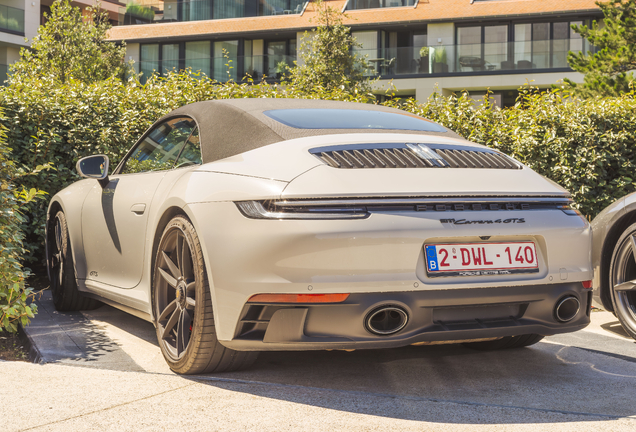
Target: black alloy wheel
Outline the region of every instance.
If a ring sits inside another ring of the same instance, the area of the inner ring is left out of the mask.
[[[623,232],[616,245],[613,254],[610,269],[610,278],[609,282],[610,292],[614,312],[624,329],[632,338],[636,339],[636,224],[633,224]]]
[[[47,233],[48,262],[50,281],[50,287],[55,307],[57,311],[72,311],[94,309],[102,304],[99,301],[85,296],[78,290],[71,246],[66,218],[63,211],[58,211],[54,217],[49,222]]]
[[[168,354],[173,361],[177,361],[183,357],[190,341],[194,322],[196,282],[190,247],[183,231],[176,226],[164,234],[157,257],[156,270],[158,274],[155,287],[157,322],[157,331],[159,339]]]
[[[256,360],[257,352],[240,352],[226,348],[217,341],[215,329],[210,289],[199,239],[190,221],[185,216],[176,216],[165,226],[158,248],[154,265],[152,294],[156,329],[159,344],[165,359],[172,370],[182,374],[190,374],[238,370],[249,366]]]

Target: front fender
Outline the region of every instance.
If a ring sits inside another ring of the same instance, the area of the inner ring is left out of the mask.
[[[83,203],[89,192],[95,187],[100,187],[98,181],[93,179],[85,179],[74,183],[59,192],[52,197],[49,203],[45,228],[46,255],[47,265],[47,274],[50,280],[49,266],[50,260],[48,242],[48,231],[50,219],[60,210],[64,212],[67,221],[70,243],[76,275],[76,278],[81,279],[86,278],[86,262],[83,252],[83,246],[81,216]]]

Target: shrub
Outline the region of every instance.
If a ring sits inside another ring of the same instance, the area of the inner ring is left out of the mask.
[[[601,98],[581,100],[573,99],[570,92],[562,89],[540,92],[531,87],[523,87],[515,107],[500,109],[489,103],[476,107],[467,94],[445,98],[435,95],[422,105],[412,100],[386,102],[393,105],[443,124],[468,139],[497,149],[516,158],[539,173],[556,182],[571,192],[578,208],[591,219],[605,207],[626,194],[636,190],[636,145],[636,95],[632,93],[616,98]]]
[[[26,190],[15,189],[14,181],[24,173],[17,169],[8,156],[11,149],[7,147],[4,127],[0,129],[0,330],[17,331],[17,323],[27,324],[37,310],[36,304],[29,304],[29,299],[33,294],[33,289],[25,287],[25,279],[30,273],[28,269],[24,269],[21,264],[21,259],[25,251],[23,244],[24,235],[19,226],[27,220],[20,210],[21,206],[31,201],[42,193],[36,189]]]
[[[143,18],[151,21],[154,19],[155,13],[152,9],[143,5],[132,3],[128,3],[126,6],[126,13],[132,16]]]
[[[190,71],[171,73],[165,78],[151,77],[144,86],[133,80],[125,84],[116,78],[92,83],[85,83],[72,80],[65,84],[36,80],[14,83],[0,93],[0,106],[4,107],[6,117],[2,122],[7,129],[14,159],[28,171],[50,161],[56,169],[20,179],[20,184],[28,189],[39,187],[52,195],[79,178],[74,169],[77,159],[91,154],[102,153],[110,155],[113,168],[129,148],[157,118],[180,106],[202,100],[253,97],[289,97],[374,102],[373,96],[365,93],[355,93],[336,88],[329,91],[319,86],[307,92],[289,84],[218,82]],[[571,191],[578,207],[589,218],[616,199],[636,189],[634,173],[636,125],[636,98],[631,94],[618,98],[574,100],[568,92],[558,89],[543,93],[526,86],[514,108],[500,109],[488,103],[476,107],[468,95],[445,97],[435,95],[423,103],[412,100],[390,100],[385,103],[437,121],[468,139],[497,149],[511,155]],[[37,200],[28,205],[29,219],[22,224],[27,236],[26,248],[32,251],[27,258],[33,260],[42,255],[46,202]]]
[[[151,124],[161,116],[180,106],[202,100],[253,97],[292,97],[334,99],[367,102],[371,100],[369,95],[347,93],[339,88],[328,91],[317,88],[315,92],[302,92],[293,88],[265,83],[254,84],[229,82],[222,84],[189,71],[178,74],[170,73],[165,79],[153,75],[144,86],[135,81],[124,83],[116,78],[90,83],[73,80],[63,83],[37,79],[12,82],[0,95],[0,106],[4,107],[6,119],[0,121],[7,129],[9,143],[13,149],[12,156],[19,165],[30,170],[49,161],[56,170],[43,172],[37,176],[25,177],[19,181],[26,188],[39,187],[52,195],[79,178],[75,171],[75,164],[79,158],[98,153],[109,155],[112,168]],[[27,237],[28,260],[32,261],[43,258],[44,229],[47,204],[41,200],[28,204],[28,212],[32,217],[23,224]]]

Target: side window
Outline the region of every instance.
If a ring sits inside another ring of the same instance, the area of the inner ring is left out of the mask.
[[[127,160],[121,172],[124,174],[164,170],[173,168],[176,160],[186,141],[195,128],[195,124],[194,120],[188,117],[179,117],[165,121],[152,130],[142,142],[138,144],[134,151]]]
[[[186,143],[184,148],[180,155],[176,164],[176,167],[182,167],[190,165],[198,164],[202,164],[199,133],[198,128],[195,128],[190,137]]]

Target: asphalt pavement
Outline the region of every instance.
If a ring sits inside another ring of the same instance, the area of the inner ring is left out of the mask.
[[[49,295],[39,300],[39,313],[26,330],[34,344],[33,355],[39,363],[0,362],[0,417],[3,431],[162,430],[223,430],[278,431],[282,430],[463,431],[483,430],[636,431],[636,342],[625,335],[613,314],[593,311],[591,326],[576,333],[550,337],[529,348],[481,353],[458,345],[407,347],[398,349],[380,350],[262,353],[254,366],[247,371],[186,377],[173,374],[165,365],[151,324],[107,306],[89,312],[56,313]]]

